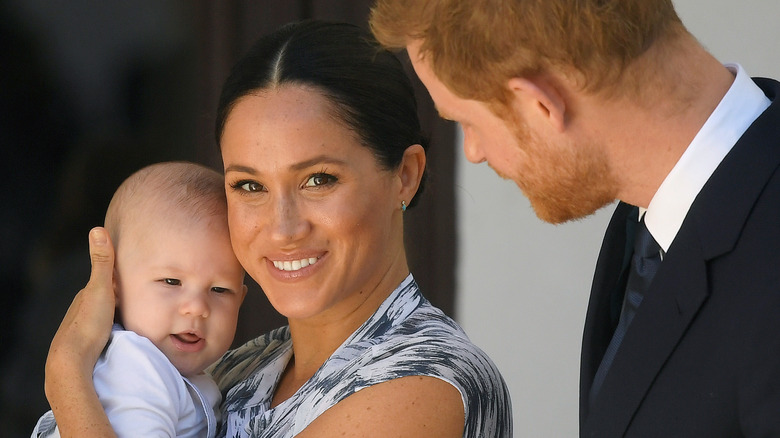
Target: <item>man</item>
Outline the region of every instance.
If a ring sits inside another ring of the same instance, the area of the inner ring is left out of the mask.
[[[780,186],[780,101],[775,100],[780,84],[771,80],[752,80],[739,65],[722,66],[683,27],[670,0],[429,0],[379,0],[372,11],[371,26],[379,41],[392,49],[406,48],[418,76],[427,87],[442,116],[462,124],[465,154],[471,162],[486,161],[500,175],[516,182],[542,220],[557,223],[586,216],[616,199],[620,201],[607,230],[595,272],[584,332],[581,367],[580,428],[582,436],[716,437],[780,436]]]

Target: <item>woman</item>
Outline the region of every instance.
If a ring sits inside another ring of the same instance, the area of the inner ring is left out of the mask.
[[[423,178],[426,160],[411,84],[394,55],[379,49],[367,34],[355,26],[309,21],[286,26],[259,41],[235,67],[224,85],[218,112],[217,137],[223,156],[231,238],[238,260],[260,285],[275,309],[287,317],[289,324],[228,353],[212,370],[224,394],[222,436],[303,437],[358,436],[458,437],[511,436],[511,410],[507,388],[496,367],[484,353],[468,341],[461,328],[423,298],[408,269],[403,243],[403,211],[414,206]],[[89,373],[109,329],[97,311],[112,305],[109,288],[112,251],[109,243],[92,247],[93,274],[88,285],[75,300],[53,342],[47,366],[46,390],[61,430],[102,435],[112,432],[91,392]]]

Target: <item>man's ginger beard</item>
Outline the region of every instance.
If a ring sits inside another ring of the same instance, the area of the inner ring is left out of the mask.
[[[537,216],[545,222],[557,224],[587,216],[616,199],[617,185],[603,151],[590,142],[578,144],[554,144],[542,141],[537,135],[529,130],[525,124],[514,116],[513,112],[509,112],[511,118],[506,121],[514,133],[518,145],[526,155],[526,160],[516,165],[513,178],[495,171],[504,178],[512,178],[529,200]]]

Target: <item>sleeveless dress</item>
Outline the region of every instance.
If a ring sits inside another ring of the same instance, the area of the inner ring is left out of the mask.
[[[459,326],[422,296],[413,278],[410,274],[369,319],[346,340],[308,381],[291,397],[274,408],[270,407],[274,390],[293,352],[288,326],[275,330],[227,353],[210,372],[223,393],[222,424],[217,436],[234,438],[245,437],[287,438],[297,435],[326,410],[345,398],[364,388],[394,379],[409,376],[428,376],[442,379],[457,388],[462,397],[465,414],[464,437],[512,437],[512,416],[510,396],[505,382],[496,366],[484,352],[472,344]]]

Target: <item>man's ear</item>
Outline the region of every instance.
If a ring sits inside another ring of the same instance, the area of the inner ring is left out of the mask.
[[[398,202],[404,201],[408,205],[417,192],[426,166],[426,156],[424,148],[419,144],[415,144],[408,147],[405,151],[398,171],[398,175],[400,183],[400,190]]]
[[[521,110],[525,116],[538,116],[541,120],[549,122],[550,126],[558,132],[564,132],[566,121],[566,102],[563,95],[559,89],[552,83],[543,79],[529,78],[513,78],[508,81],[508,86],[514,97],[513,105],[521,105]]]

